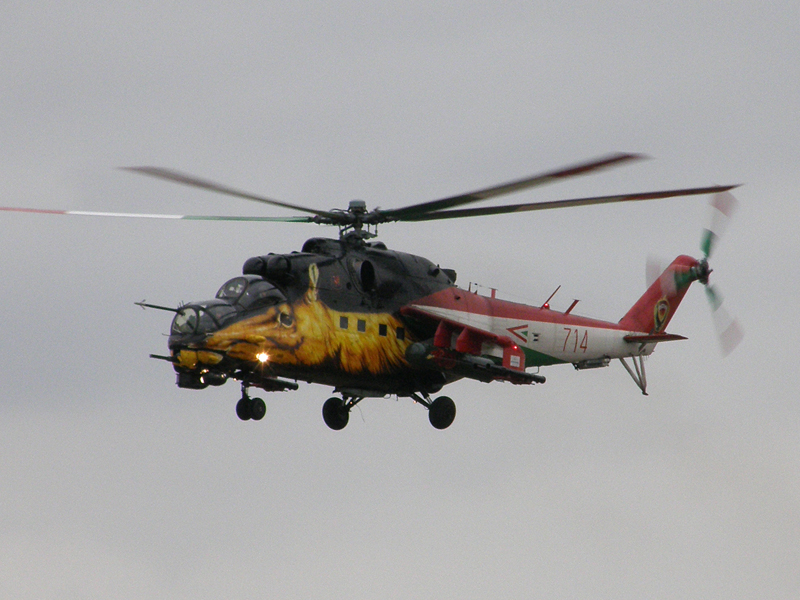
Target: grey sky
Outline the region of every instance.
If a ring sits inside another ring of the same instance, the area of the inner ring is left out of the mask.
[[[290,202],[329,210],[357,197],[385,209],[471,190],[615,151],[645,152],[654,160],[510,197],[512,202],[739,182],[740,209],[712,261],[716,280],[747,333],[744,343],[723,362],[702,289],[691,290],[669,328],[690,340],[661,346],[647,363],[650,396],[643,398],[620,365],[587,373],[554,366],[541,387],[460,382],[447,389],[459,406],[455,424],[443,433],[430,427],[424,409],[405,399],[364,401],[341,433],[325,428],[319,409],[331,390],[304,384],[297,393],[267,395],[268,414],[260,423],[241,423],[235,416],[236,384],[198,392],[176,389],[170,367],[147,356],[165,352],[169,314],[137,309],[135,300],[171,304],[210,297],[251,255],[296,250],[307,237],[336,234],[312,225],[162,222],[0,213],[2,344],[0,348],[0,597],[15,598],[574,598],[795,598],[800,587],[800,413],[797,390],[800,149],[800,10],[795,2],[567,3],[299,3],[71,3],[10,1],[0,7],[0,170],[3,206],[191,214],[289,214],[116,170],[118,166],[150,164],[174,168]],[[576,313],[617,320],[643,291],[646,255],[699,254],[700,231],[707,223],[706,198],[685,199],[381,228],[381,240],[459,271],[459,284],[482,283],[517,301],[541,302],[560,284],[553,308],[563,309],[580,297]]]

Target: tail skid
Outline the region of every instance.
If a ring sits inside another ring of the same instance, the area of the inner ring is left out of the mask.
[[[624,357],[618,358],[628,373],[644,395],[648,395],[646,390],[647,386],[646,374],[644,360],[645,356],[644,349],[646,344],[653,344],[666,341],[685,340],[684,336],[662,333],[664,334],[629,335],[624,337],[625,341],[634,342],[640,342],[639,353],[630,357],[633,364],[633,368],[629,365]]]
[[[633,369],[628,365],[624,357],[619,359],[622,364],[633,380],[645,396],[648,395],[646,390],[647,384],[644,360],[644,355],[640,354],[632,357]]]

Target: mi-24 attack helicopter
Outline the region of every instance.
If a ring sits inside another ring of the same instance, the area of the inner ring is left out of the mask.
[[[456,404],[448,396],[430,397],[460,378],[528,385],[545,382],[539,367],[570,363],[578,370],[605,367],[618,358],[644,394],[647,388],[644,360],[660,342],[686,339],[665,330],[692,281],[704,284],[720,327],[723,350],[729,352],[741,339],[741,329],[721,308],[721,297],[709,284],[709,257],[722,226],[736,205],[728,185],[477,208],[460,208],[480,201],[639,159],[639,154],[616,154],[473,192],[389,210],[368,209],[363,201],[351,201],[347,210],[318,210],[255,195],[167,169],[135,166],[126,170],[304,213],[293,217],[211,217],[168,215],[134,215],[26,209],[1,209],[78,215],[295,222],[338,226],[339,239],[311,238],[299,252],[252,257],[245,261],[241,274],[224,283],[214,298],[172,308],[141,302],[137,305],[174,312],[168,344],[169,356],[150,355],[173,364],[180,388],[201,389],[234,379],[241,383],[241,397],[235,408],[241,420],[262,420],[267,408],[262,399],[249,396],[251,387],[270,392],[298,389],[297,380],[334,387],[334,396],[323,403],[324,422],[335,431],[347,426],[350,410],[364,398],[389,396],[409,397],[428,408],[430,424],[441,430],[455,420]],[[547,303],[537,307],[487,297],[456,287],[456,271],[440,267],[426,258],[389,249],[375,238],[378,225],[390,222],[415,222],[705,194],[711,194],[715,220],[703,236],[701,260],[681,255],[653,279],[647,290],[617,323],[572,315],[576,301],[563,313],[551,309]]]

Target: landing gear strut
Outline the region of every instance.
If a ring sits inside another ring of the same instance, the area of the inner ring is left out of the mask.
[[[257,421],[261,420],[265,415],[267,410],[265,402],[260,398],[250,398],[247,392],[247,388],[243,383],[242,388],[242,397],[238,402],[236,406],[236,413],[239,418],[244,421],[251,419]]]

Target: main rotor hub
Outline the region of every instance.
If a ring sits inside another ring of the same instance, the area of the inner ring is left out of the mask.
[[[367,211],[366,201],[361,200],[350,200],[347,213],[340,213],[343,217],[338,223],[340,230],[340,239],[351,244],[363,244],[365,240],[376,237],[377,233],[377,223],[373,218],[375,211],[371,213]]]
[[[349,203],[349,207],[348,211],[352,214],[357,214],[361,215],[366,214],[367,211],[366,206],[366,202],[362,200],[351,200]]]

